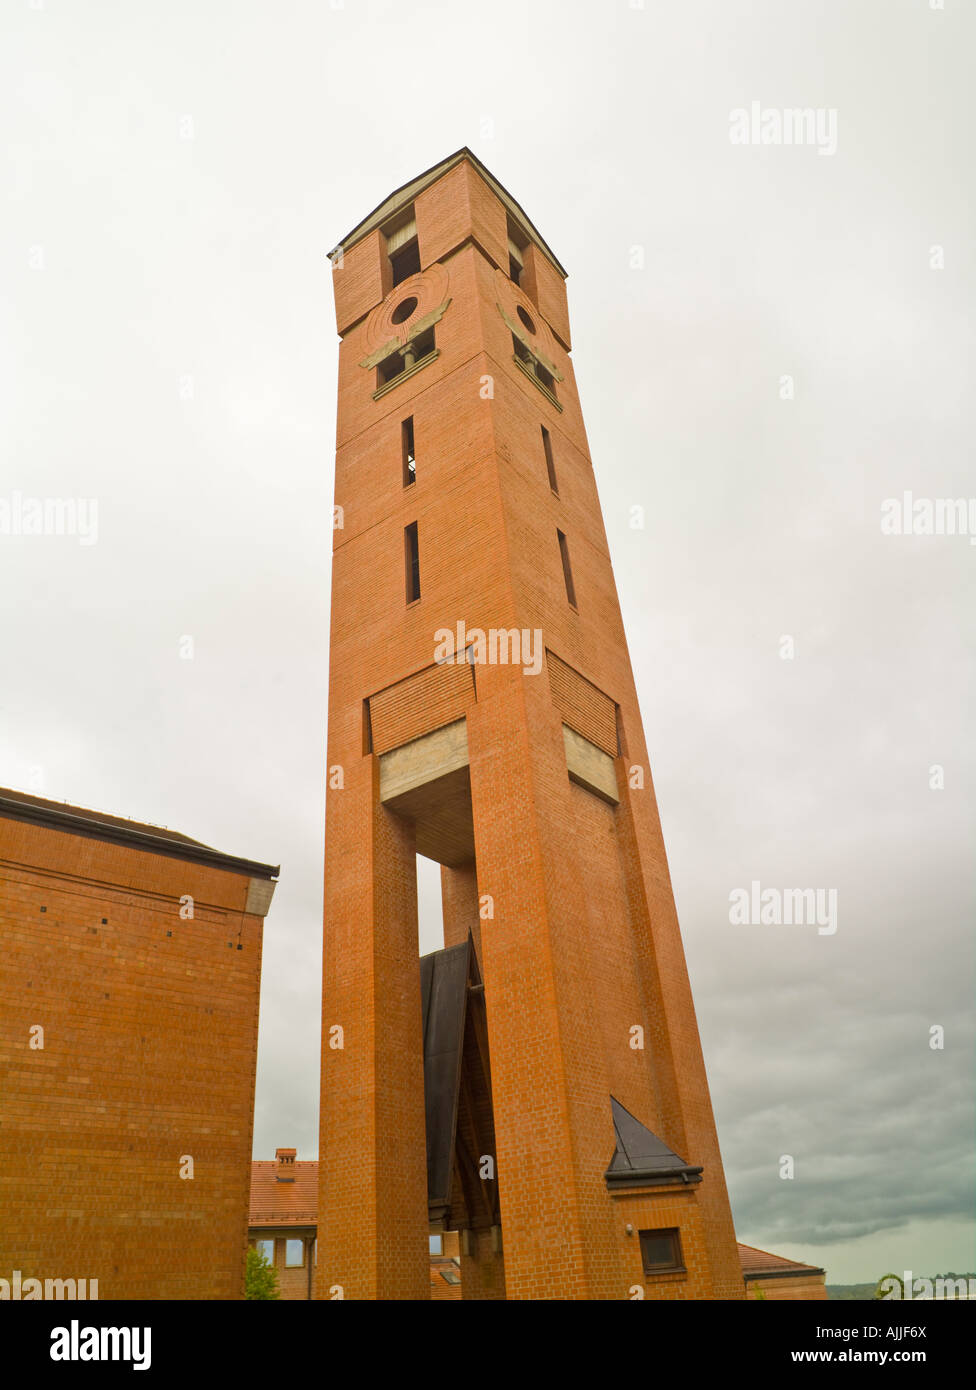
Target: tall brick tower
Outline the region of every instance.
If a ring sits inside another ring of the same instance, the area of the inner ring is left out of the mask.
[[[464,1297],[522,1299],[740,1298],[744,1288],[627,645],[573,372],[564,270],[525,212],[466,148],[389,196],[333,253],[339,368],[328,747],[318,1285],[320,1298],[396,1299],[429,1297],[428,1229],[460,1228]],[[416,854],[441,863],[446,950],[418,959]]]

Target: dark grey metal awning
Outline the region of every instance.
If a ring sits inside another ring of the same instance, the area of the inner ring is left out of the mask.
[[[662,1141],[611,1096],[611,1107],[617,1147],[605,1176],[608,1188],[661,1185],[674,1182],[696,1183],[701,1181],[702,1168],[688,1165]]]
[[[495,1150],[485,1000],[476,954],[470,937],[466,942],[421,957],[421,975],[429,1213],[432,1224],[451,1224],[484,1230],[499,1223],[497,1181],[494,1174]],[[492,1173],[484,1171],[485,1158],[491,1159]]]
[[[450,1205],[464,1030],[466,1013],[470,949],[468,941],[459,945],[430,953],[421,958],[422,1013],[424,1032],[424,1076],[427,1147],[428,1199],[432,1212]]]

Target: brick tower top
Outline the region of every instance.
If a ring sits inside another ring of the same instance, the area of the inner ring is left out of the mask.
[[[566,271],[520,205],[466,146],[396,190],[344,237],[332,253],[337,329],[342,337],[380,302],[396,284],[451,255],[467,242],[474,242],[491,263],[514,277],[567,351],[571,347],[565,285]]]

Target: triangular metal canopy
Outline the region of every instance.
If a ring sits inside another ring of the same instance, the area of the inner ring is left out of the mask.
[[[611,1096],[611,1108],[617,1146],[605,1176],[608,1188],[652,1186],[678,1182],[696,1183],[701,1181],[702,1168],[689,1165],[651,1131],[624,1108],[616,1098]]]

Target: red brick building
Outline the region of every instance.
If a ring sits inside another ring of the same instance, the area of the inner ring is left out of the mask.
[[[248,1246],[260,1250],[276,1270],[281,1298],[287,1300],[311,1299],[314,1295],[318,1185],[318,1164],[314,1161],[299,1161],[294,1148],[277,1148],[274,1161],[253,1161],[251,1167],[250,1208],[248,1234]]]
[[[318,1170],[318,1161],[298,1160],[295,1148],[278,1148],[274,1161],[253,1161],[252,1168],[248,1245],[262,1253],[276,1271],[281,1301],[307,1300],[316,1297]],[[436,1300],[460,1300],[460,1243],[457,1231],[429,1236],[430,1298]]]
[[[768,1300],[826,1300],[825,1270],[793,1261],[740,1243],[738,1247],[748,1298],[762,1297]]]
[[[0,790],[0,1277],[96,1279],[100,1299],[229,1299],[243,1296],[263,926],[278,868],[228,856],[176,832],[8,790]]]
[[[252,1164],[249,1246],[261,1249],[277,1273],[282,1300],[306,1300],[315,1296],[318,1177],[317,1161],[296,1161],[295,1149],[277,1149],[274,1162],[257,1161]],[[738,1243],[737,1254],[747,1299],[826,1300],[825,1271]],[[447,1231],[429,1236],[429,1275],[430,1299],[438,1301],[462,1300],[460,1233]]]
[[[319,1281],[355,1299],[429,1298],[428,1229],[459,1229],[465,1298],[742,1298],[742,1277],[641,720],[575,380],[564,268],[522,208],[469,150],[461,150],[392,194],[347,235],[333,258],[339,364],[326,834]],[[446,957],[422,978],[417,941],[416,854],[441,863]]]

